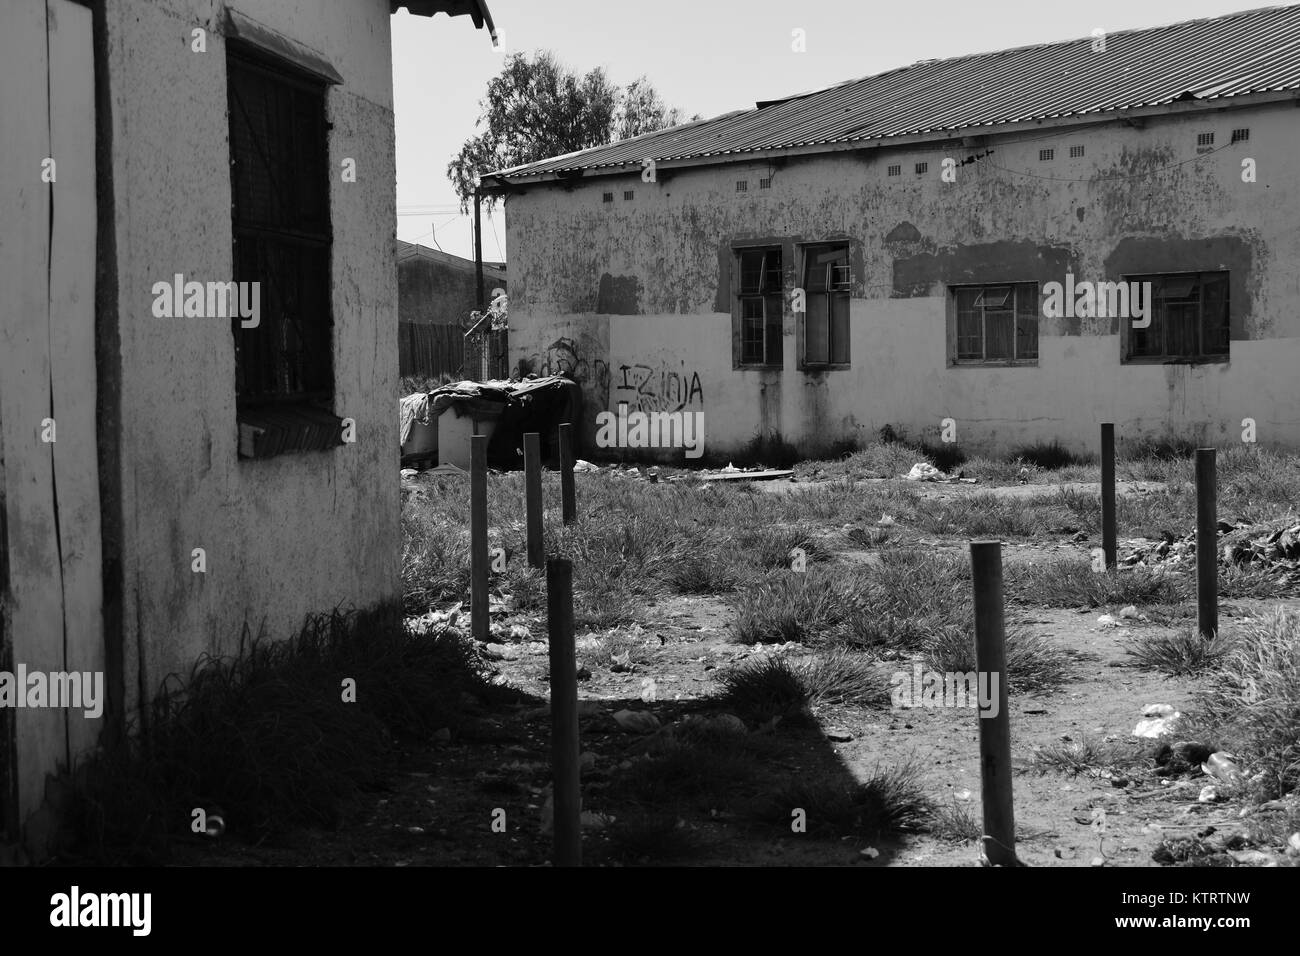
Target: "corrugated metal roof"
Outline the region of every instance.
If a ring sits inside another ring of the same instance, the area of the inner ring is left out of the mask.
[[[902,136],[946,138],[959,131],[994,131],[1017,123],[1105,114],[1190,100],[1207,102],[1250,94],[1300,90],[1300,5],[1289,5],[1106,35],[1104,52],[1093,52],[1093,37],[940,60],[931,60],[768,104],[491,174],[499,180],[518,180],[541,175],[640,165],[645,158],[660,162],[711,157],[724,158],[761,151],[882,140]]]

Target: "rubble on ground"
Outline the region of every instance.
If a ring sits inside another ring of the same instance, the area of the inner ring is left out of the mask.
[[[1260,569],[1269,572],[1276,572],[1290,580],[1300,582],[1300,523],[1295,516],[1256,524],[1246,519],[1219,520],[1216,545],[1220,565]],[[1122,567],[1144,567],[1161,571],[1191,571],[1195,568],[1196,534],[1195,530],[1177,539],[1168,533],[1162,541],[1140,539],[1128,540],[1117,562]]]

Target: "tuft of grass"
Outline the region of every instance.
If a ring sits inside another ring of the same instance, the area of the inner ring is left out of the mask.
[[[1087,456],[1077,455],[1061,444],[1058,440],[1054,439],[1050,442],[1042,442],[1021,446],[1012,453],[1012,458],[1034,468],[1054,471],[1071,466],[1088,464],[1090,460]]]
[[[737,614],[733,627],[737,642],[746,644],[763,643],[810,642],[843,626],[852,620],[856,600],[846,585],[845,576],[813,568],[804,573],[776,572],[743,592],[736,598]]]
[[[1127,740],[1123,741],[1105,742],[1086,736],[1077,741],[1055,742],[1033,748],[1030,766],[1040,774],[1056,772],[1074,775],[1087,774],[1098,776],[1107,771],[1114,773],[1137,767],[1148,761],[1147,747],[1141,743]]]
[[[1060,686],[1068,676],[1069,655],[1043,637],[1017,627],[1008,627],[1005,636],[1007,687],[1010,692],[1046,691]],[[973,626],[969,621],[964,627],[947,627],[931,635],[923,647],[927,668],[943,673],[969,673],[977,670]]]
[[[1172,677],[1193,675],[1211,671],[1218,667],[1231,646],[1231,641],[1221,632],[1208,641],[1192,628],[1184,628],[1172,634],[1157,634],[1139,638],[1125,649],[1125,653],[1134,659],[1139,667],[1159,672]]]
[[[1194,698],[1193,723],[1204,728],[1228,750],[1239,756],[1239,764],[1263,775],[1261,793],[1276,797],[1292,791],[1300,781],[1300,610],[1278,609],[1239,625],[1233,636],[1233,643],[1211,680]]]
[[[851,787],[819,780],[796,780],[780,788],[755,804],[753,813],[764,822],[783,826],[788,832],[792,810],[801,809],[805,812],[808,835],[828,838],[855,835],[876,837],[884,834],[920,830],[934,808],[921,787],[921,768],[913,762],[883,767],[878,766],[867,781]]]
[[[718,679],[722,689],[718,697],[719,704],[741,717],[760,722],[779,716],[785,717],[805,713],[815,706],[826,703],[843,703],[887,707],[890,698],[888,677],[868,659],[851,651],[838,650],[794,660],[787,655],[767,655],[723,672]]]
[[[969,806],[961,805],[954,800],[948,804],[939,804],[935,806],[926,829],[934,838],[947,843],[969,843],[979,841],[983,834],[983,826],[981,821],[977,819]]]
[[[1007,588],[1017,602],[1046,607],[1076,607],[1174,605],[1187,600],[1190,594],[1188,581],[1181,576],[1155,573],[1143,567],[1102,572],[1093,571],[1090,560],[1081,558],[1058,560],[1040,564],[1011,565],[1007,569]]]

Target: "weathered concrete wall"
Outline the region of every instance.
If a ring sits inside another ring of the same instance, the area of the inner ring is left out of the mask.
[[[356,419],[356,443],[321,452],[249,461],[237,457],[234,350],[229,319],[154,318],[151,285],[178,272],[201,281],[230,279],[232,269],[231,198],[222,3],[205,0],[117,0],[107,5],[107,73],[110,86],[112,148],[119,352],[105,388],[120,406],[120,426],[107,421],[121,463],[107,481],[121,500],[121,590],[110,597],[123,621],[127,715],[172,672],[186,673],[201,654],[233,651],[244,622],[277,638],[296,631],[307,613],[350,604],[366,606],[398,594],[398,438],[393,406],[397,372],[394,153],[389,5],[385,0],[230,0],[229,6],[323,56],[345,80],[327,91],[331,180],[334,413]],[[207,29],[207,53],[191,51],[193,29]],[[194,548],[206,549],[207,573],[190,570]],[[342,182],[343,159],[356,160],[356,182]]]
[[[5,9],[0,34],[0,167],[8,171],[0,183],[0,207],[6,210],[0,242],[0,454],[0,671],[99,673],[102,686],[104,668],[100,507],[97,480],[95,329],[96,183],[91,11],[63,0],[20,0]],[[7,833],[15,836],[43,800],[47,776],[70,764],[97,741],[103,720],[85,715],[85,708],[5,708],[0,718],[0,845]],[[29,848],[43,855],[49,830],[43,826]]]
[[[524,356],[550,340],[608,333],[609,352],[583,355],[589,366],[606,361],[611,389],[587,387],[588,401],[612,410],[630,396],[647,408],[703,409],[709,453],[737,451],[755,438],[784,438],[810,453],[846,440],[869,440],[886,424],[935,441],[942,418],[953,417],[961,443],[993,449],[1056,438],[1080,448],[1095,445],[1097,421],[1115,420],[1123,437],[1174,433],[1214,441],[1237,441],[1243,417],[1256,418],[1261,442],[1300,446],[1300,408],[1293,383],[1300,352],[1299,234],[1293,223],[1300,206],[1300,129],[1293,104],[1151,118],[1144,128],[1107,124],[992,138],[984,145],[839,152],[770,166],[767,162],[660,172],[659,183],[643,183],[638,173],[562,185],[535,186],[507,200],[512,286],[512,355]],[[1120,323],[1114,319],[1040,319],[1040,359],[1035,367],[948,367],[946,284],[1019,281],[1118,280],[1123,273],[1231,269],[1231,360],[1202,366],[1121,364]],[[786,256],[783,370],[743,370],[732,367],[731,242],[762,237],[786,243],[850,239],[854,284],[850,309],[851,369],[799,371],[789,293],[800,284],[793,256]],[[1196,133],[1213,130],[1222,148],[1236,127],[1250,127],[1250,140],[1198,157]],[[941,181],[943,157],[963,158],[991,147],[993,154],[958,168],[956,183]],[[636,190],[632,201],[602,204],[603,191]],[[1257,161],[1257,182],[1243,183],[1241,161],[1249,156]],[[1055,161],[1039,162],[1044,147],[1055,147]],[[1069,158],[1071,145],[1085,145],[1085,157]],[[890,164],[902,164],[902,176],[887,176]],[[914,175],[914,163],[925,161],[929,173]]]
[[[430,250],[403,256],[403,250],[399,247],[398,260],[399,322],[459,325],[477,307],[478,293],[473,263],[450,256],[432,255]],[[490,301],[493,288],[508,288],[505,272],[484,266],[484,295],[485,307]]]

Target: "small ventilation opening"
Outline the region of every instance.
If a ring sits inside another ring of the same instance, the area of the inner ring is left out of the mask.
[[[897,176],[901,175],[901,163],[888,166],[887,174],[889,176]]]
[[[736,181],[736,193],[747,192],[748,188],[748,181],[746,180]]]
[[[612,203],[614,200],[614,194],[611,192],[604,192],[603,194],[602,201],[605,203]]]
[[[1070,152],[1069,154],[1071,158],[1079,158],[1085,156],[1085,147],[1082,145],[1070,146]]]
[[[759,182],[760,189],[770,189],[772,181],[770,177],[768,178],[761,178]]]
[[[928,162],[920,162],[915,164],[915,174],[923,174],[928,172]]]
[[[1039,161],[1053,161],[1055,152],[1053,148],[1039,149]]]
[[[623,194],[624,201],[629,201],[633,200],[634,196],[634,190],[626,190]]]
[[[1250,132],[1249,128],[1240,128],[1232,130],[1231,142],[1234,143],[1248,141],[1250,137]]]
[[[1215,140],[1215,136],[1214,132],[1204,132],[1197,135],[1197,146],[1212,146]]]

